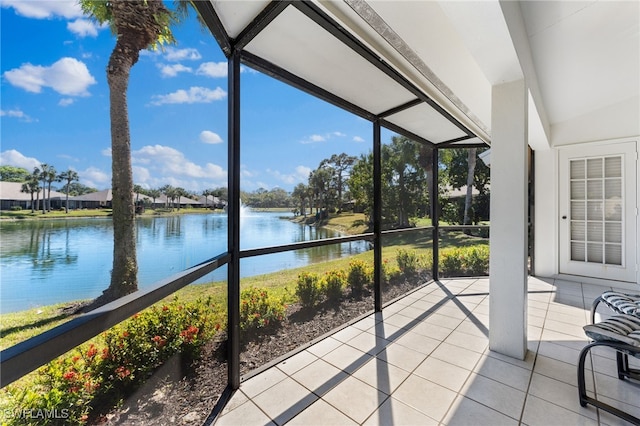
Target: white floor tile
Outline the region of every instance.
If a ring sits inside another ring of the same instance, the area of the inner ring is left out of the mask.
[[[362,366],[371,359],[372,355],[363,352],[353,347],[346,344],[344,344],[322,357],[323,360],[348,373],[352,373]]]
[[[436,358],[469,370],[473,370],[478,361],[483,356],[480,353],[446,343],[441,343],[437,349],[432,352],[431,356]]]
[[[286,424],[289,426],[325,426],[329,425],[336,426],[354,426],[358,424],[338,410],[333,407],[322,399],[316,401],[306,409]]]
[[[259,409],[253,402],[248,401],[235,409],[218,418],[215,423],[216,426],[244,426],[249,424],[256,425],[269,425],[267,426],[275,425],[266,414]]]
[[[304,387],[289,377],[268,390],[253,398],[252,401],[276,423],[280,425],[285,423],[297,415],[319,398],[317,395],[311,393]]]
[[[364,422],[388,397],[386,394],[353,377],[349,377],[322,397],[325,401],[358,423]]]
[[[432,418],[439,421],[442,420],[456,396],[455,392],[430,381],[415,375],[411,375],[392,395],[393,399],[397,399]]]
[[[473,372],[462,391],[462,395],[512,418],[518,418],[523,409],[526,393],[496,381],[474,373]]]
[[[456,392],[460,390],[471,373],[471,371],[444,361],[431,357],[429,357],[414,370],[413,374],[417,375]]]
[[[292,378],[317,395],[322,396],[332,388],[348,377],[347,373],[321,359],[318,359],[313,363],[293,374]]]
[[[529,395],[527,399],[522,419],[523,423],[530,426],[568,425],[585,426],[596,426],[599,424],[595,419],[583,416],[554,404],[531,395]]]
[[[389,395],[409,376],[410,372],[407,371],[388,363],[379,358],[373,358],[353,374],[354,377]]]
[[[362,424],[366,426],[414,426],[418,425],[423,426],[437,426],[439,422],[403,403],[393,398],[389,398]]]
[[[501,426],[518,425],[518,421],[466,397],[458,396],[442,423],[451,426],[465,426],[469,425],[484,426]]]

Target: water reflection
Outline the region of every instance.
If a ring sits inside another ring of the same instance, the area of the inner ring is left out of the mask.
[[[0,222],[0,312],[7,312],[21,310],[41,305],[96,297],[109,285],[112,262],[113,238],[111,218],[84,219]],[[137,234],[139,281],[141,288],[226,251],[227,247],[227,216],[223,214],[193,214],[189,215],[158,217],[145,217],[137,219]],[[241,249],[272,246],[333,237],[339,235],[329,230],[296,223],[279,217],[283,214],[256,212],[245,215],[241,222]],[[361,252],[368,249],[366,242],[351,242],[245,259],[241,266],[241,276],[261,274],[323,261]],[[226,279],[225,271],[219,270],[208,276],[205,281]]]

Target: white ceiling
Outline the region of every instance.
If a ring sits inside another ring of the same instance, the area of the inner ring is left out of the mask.
[[[586,2],[566,1],[413,1],[317,0],[313,3],[416,87],[485,141],[491,140],[491,86],[525,77],[530,90],[531,106],[530,127],[539,129],[534,138],[539,147],[592,140],[640,135],[640,2],[603,0]],[[385,76],[310,21],[290,5],[263,33],[246,46],[248,50],[376,114],[415,97],[401,87],[384,81]],[[269,1],[229,1],[211,0],[229,36],[236,37]],[[421,116],[435,118],[425,103],[416,108],[388,119],[419,134],[442,120],[419,122]],[[436,141],[456,137],[456,131],[445,126],[432,133]]]

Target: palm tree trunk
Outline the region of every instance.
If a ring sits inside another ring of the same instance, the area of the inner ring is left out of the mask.
[[[470,224],[470,213],[472,201],[472,191],[474,180],[475,169],[476,161],[476,148],[470,148],[468,151],[468,169],[467,182],[465,202],[464,213],[463,225],[467,225]]]
[[[104,293],[106,300],[113,300],[137,290],[137,268],[135,225],[135,208],[133,196],[133,180],[131,164],[131,149],[127,99],[127,93],[130,71],[133,62],[127,53],[128,47],[119,39],[110,59],[107,71],[107,78],[110,90],[110,106],[112,149],[112,212],[114,239],[113,266],[110,286]]]

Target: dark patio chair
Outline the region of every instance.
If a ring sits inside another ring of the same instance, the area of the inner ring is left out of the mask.
[[[587,395],[585,379],[585,364],[586,356],[592,348],[600,346],[607,347],[617,351],[616,356],[618,378],[622,380],[626,378],[640,381],[640,369],[629,368],[629,355],[640,359],[640,315],[623,314],[614,316],[596,324],[590,324],[583,327],[587,336],[591,338],[593,342],[584,347],[580,353],[578,365],[578,384],[580,405],[585,407],[589,404],[610,413],[636,425],[640,425],[640,418],[634,416],[617,408],[591,397]],[[638,391],[640,401],[640,387]]]
[[[591,323],[595,324],[595,315],[598,304],[603,303],[609,307],[613,311],[617,314],[627,314],[640,316],[640,294],[629,294],[616,291],[607,291],[603,293],[593,302],[591,310]]]

